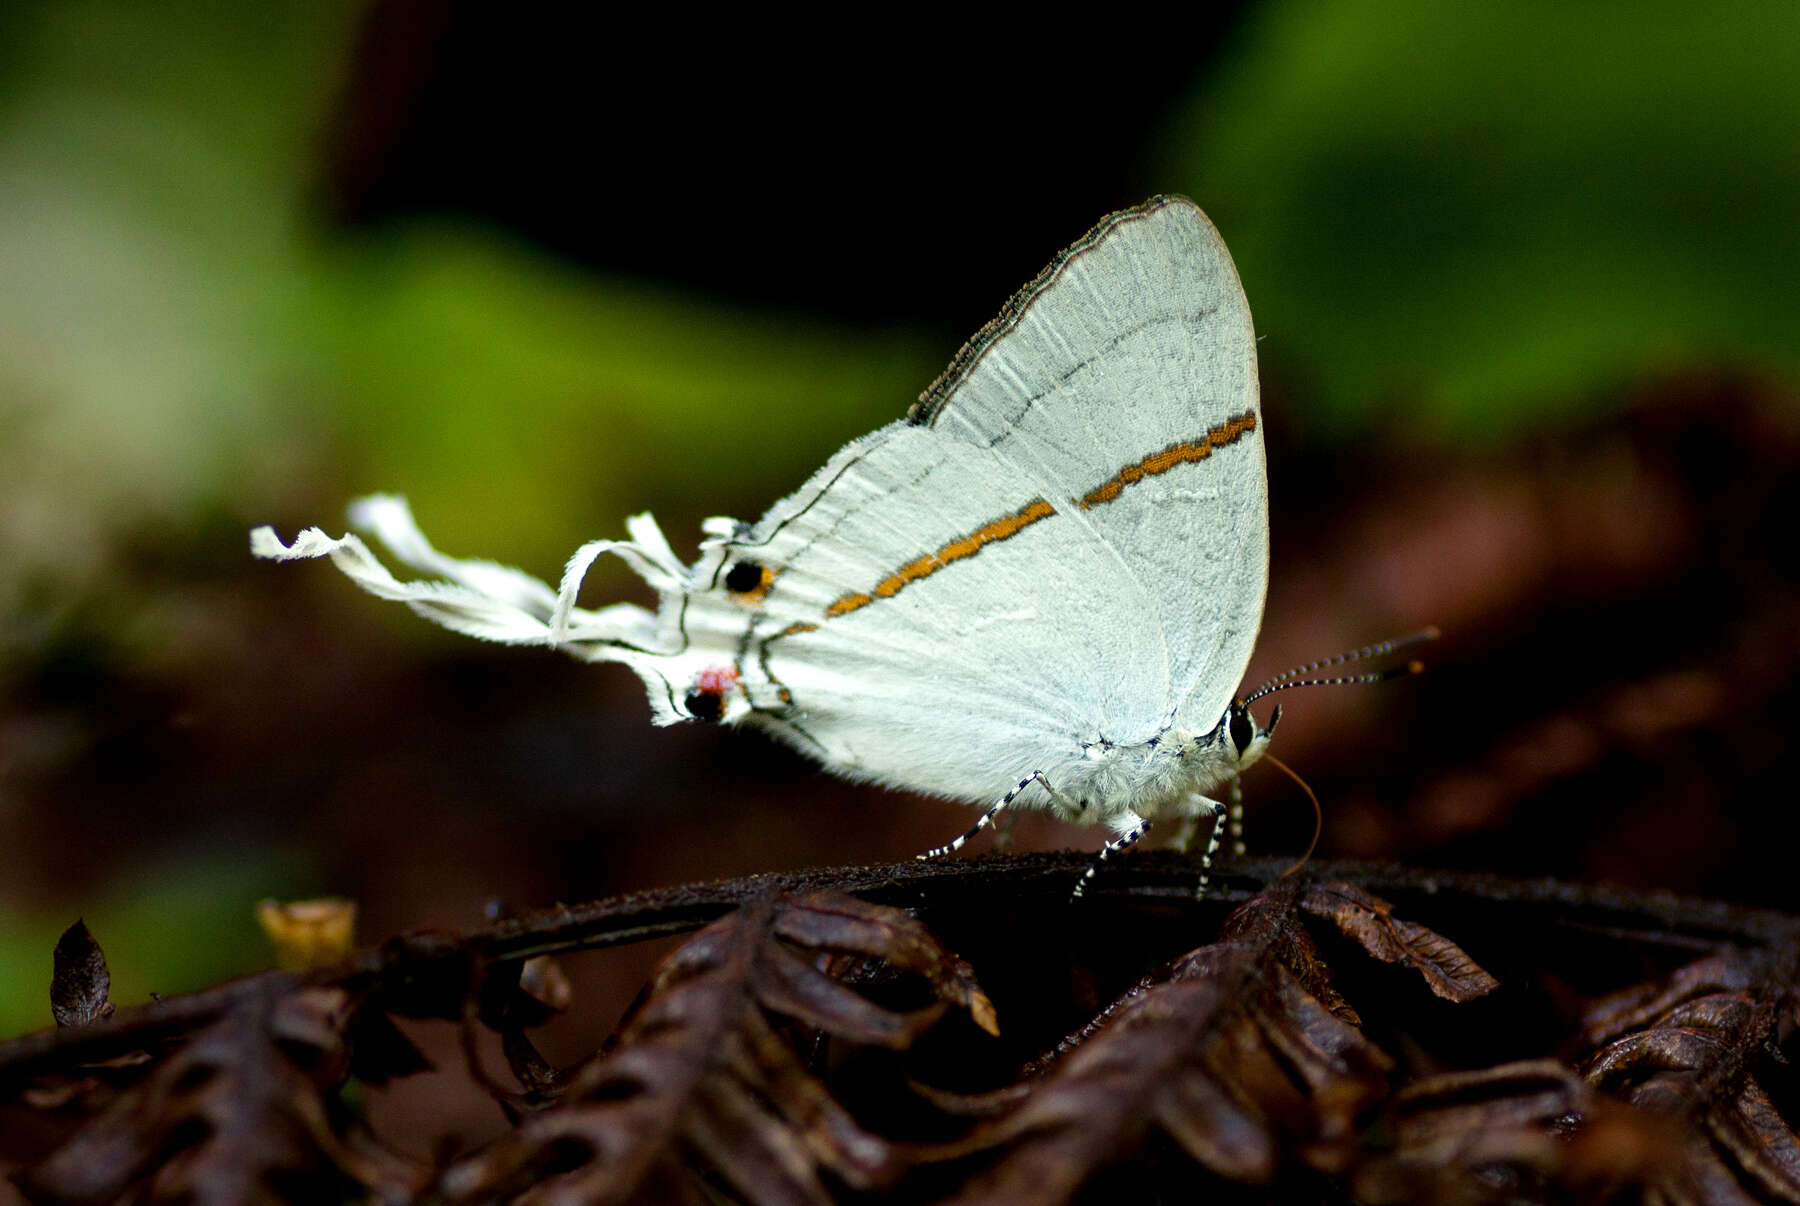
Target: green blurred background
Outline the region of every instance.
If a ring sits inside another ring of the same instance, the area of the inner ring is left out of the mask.
[[[1792,453],[1800,330],[1800,10],[1794,4],[1238,4],[1174,24],[1031,29],[705,29],[697,19],[626,25],[605,12],[406,3],[170,3],[11,3],[0,17],[0,1034],[47,1024],[48,954],[61,927],[83,914],[112,959],[117,1001],[188,989],[269,961],[250,915],[257,898],[344,892],[363,902],[367,938],[428,924],[471,927],[493,894],[524,907],[712,875],[905,856],[961,827],[959,809],[841,784],[754,737],[651,729],[630,676],[467,643],[359,594],[327,567],[252,563],[244,534],[256,522],[341,531],[344,502],[371,489],[403,491],[440,549],[501,559],[554,579],[567,552],[650,507],[683,553],[708,513],[753,518],[845,441],[897,416],[1000,301],[1104,213],[1162,190],[1193,195],[1232,246],[1261,333],[1276,518],[1275,583],[1259,672],[1435,620],[1452,631],[1435,674],[1385,695],[1293,700],[1289,757],[1327,788],[1327,853],[1395,855],[1521,874],[1558,871],[1782,901],[1768,801],[1791,798]],[[1720,744],[1735,708],[1763,717],[1747,756],[1776,797],[1720,787],[1747,754]],[[1621,837],[1647,806],[1690,843]],[[1763,669],[1760,694],[1718,671],[1720,649]]]

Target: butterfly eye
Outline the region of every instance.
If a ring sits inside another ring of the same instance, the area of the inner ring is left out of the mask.
[[[765,572],[762,566],[752,561],[740,561],[732,566],[725,575],[725,585],[732,593],[745,594],[753,592],[763,585]]]
[[[1229,734],[1240,759],[1248,749],[1255,738],[1255,725],[1246,707],[1240,703],[1233,702],[1229,710]]]

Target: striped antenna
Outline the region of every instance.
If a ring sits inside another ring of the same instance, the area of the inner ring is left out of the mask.
[[[1272,678],[1257,688],[1240,702],[1246,706],[1267,695],[1296,687],[1371,684],[1419,673],[1425,668],[1418,659],[1384,670],[1349,675],[1314,678],[1301,677],[1330,667],[1374,658],[1412,646],[1437,639],[1441,632],[1435,626],[1286,671]]]

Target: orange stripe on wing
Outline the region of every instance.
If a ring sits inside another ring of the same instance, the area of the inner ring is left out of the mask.
[[[881,598],[891,598],[907,586],[979,551],[986,545],[1010,538],[1027,527],[1056,513],[1056,508],[1041,496],[1015,512],[994,520],[924,556],[906,564],[876,585],[871,592],[850,592],[841,596],[824,609],[826,618],[835,618],[853,612]],[[1128,485],[1168,472],[1179,465],[1205,460],[1217,449],[1231,445],[1257,428],[1256,412],[1249,410],[1212,428],[1196,439],[1175,443],[1120,470],[1114,477],[1073,502],[1083,510],[1117,499]]]
[[[1055,507],[1040,496],[1015,513],[993,520],[967,535],[946,544],[936,551],[906,564],[876,585],[872,594],[856,592],[846,594],[826,607],[826,617],[837,617],[856,610],[880,598],[892,597],[909,584],[924,578],[954,562],[974,555],[987,545],[1011,537],[1030,525],[1055,513]]]
[[[827,607],[824,613],[828,619],[846,614],[868,604],[873,601],[870,595],[858,592],[852,592],[842,596]]]
[[[1254,411],[1247,411],[1209,430],[1205,435],[1192,440],[1175,443],[1122,469],[1115,476],[1077,500],[1079,507],[1084,510],[1117,499],[1126,487],[1144,479],[1162,474],[1180,465],[1206,459],[1215,450],[1234,443],[1256,428],[1257,417]]]

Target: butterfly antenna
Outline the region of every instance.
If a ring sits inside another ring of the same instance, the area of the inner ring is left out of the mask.
[[[1361,649],[1291,669],[1273,677],[1246,696],[1241,702],[1246,705],[1273,693],[1297,687],[1314,686],[1373,684],[1422,672],[1424,664],[1416,659],[1381,671],[1316,678],[1302,677],[1327,668],[1379,657],[1408,647],[1437,639],[1441,632],[1434,626],[1396,638],[1374,644]]]
[[[1282,878],[1292,875],[1303,867],[1310,859],[1316,848],[1321,836],[1322,828],[1322,809],[1315,792],[1294,770],[1272,755],[1265,753],[1262,760],[1269,762],[1299,785],[1312,803],[1315,817],[1315,825],[1311,840],[1305,851],[1296,862],[1280,874]]]

